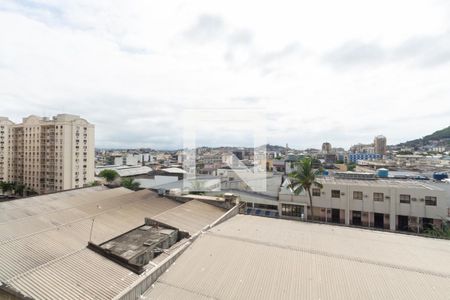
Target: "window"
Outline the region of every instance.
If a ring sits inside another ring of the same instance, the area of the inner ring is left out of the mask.
[[[301,217],[304,212],[303,206],[297,205],[286,204],[282,204],[282,215],[284,216]]]
[[[353,199],[356,200],[363,200],[363,192],[359,191],[353,191]]]
[[[340,190],[332,190],[331,193],[331,197],[334,198],[340,198]]]
[[[404,194],[400,194],[400,203],[402,203],[409,204],[411,200],[411,196],[409,195]]]
[[[253,204],[254,208],[265,209],[278,210],[278,206],[274,205],[270,205],[262,204],[255,203]]]
[[[436,206],[437,204],[437,197],[431,196],[425,196],[425,205],[432,206]]]
[[[382,193],[375,193],[377,192],[373,193],[373,200],[376,201],[384,201],[384,194]]]
[[[321,195],[320,190],[319,188],[313,188],[312,191],[312,195],[315,196],[319,196]]]

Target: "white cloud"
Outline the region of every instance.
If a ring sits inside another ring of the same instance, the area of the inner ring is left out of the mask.
[[[263,108],[267,111],[269,142],[299,147],[318,147],[325,139],[337,146],[348,146],[353,143],[370,141],[375,134],[385,134],[392,143],[422,136],[450,124],[450,99],[449,17],[450,7],[443,1],[303,1],[299,2],[279,1],[177,1],[153,2],[149,1],[23,0],[0,2],[0,114],[16,121],[29,114],[48,115],[64,112],[79,114],[96,124],[97,146],[106,146],[172,148],[182,146],[182,125],[179,120],[184,109],[207,108],[244,109]],[[212,143],[245,143],[244,139],[230,135],[222,136],[219,131],[208,139]]]

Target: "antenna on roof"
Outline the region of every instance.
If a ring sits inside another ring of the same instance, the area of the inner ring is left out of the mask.
[[[92,236],[93,230],[95,219],[96,216],[95,215],[92,219],[92,221],[90,231],[89,242],[92,242]],[[97,209],[101,209],[101,207],[98,203],[97,205]]]
[[[90,231],[89,242],[92,242],[92,236],[93,228],[95,220],[95,216],[93,219],[92,217],[92,221]]]

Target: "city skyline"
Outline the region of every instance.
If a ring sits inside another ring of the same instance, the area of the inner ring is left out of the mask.
[[[450,7],[446,1],[406,1],[373,3],[357,1],[305,3],[258,3],[257,9],[252,3],[203,1],[188,5],[183,1],[168,3],[151,3],[135,1],[110,5],[109,1],[7,1],[0,4],[0,32],[3,41],[0,57],[0,84],[2,103],[0,114],[16,122],[24,115],[50,116],[65,112],[82,116],[97,125],[97,147],[153,147],[163,149],[181,148],[183,127],[179,121],[184,109],[264,109],[269,143],[283,145],[287,142],[294,148],[320,147],[322,141],[328,141],[336,147],[347,147],[353,143],[370,141],[373,136],[384,134],[392,144],[414,139],[448,126],[450,88],[447,83],[449,76]],[[222,133],[222,127],[210,123],[215,135],[199,136],[198,144],[208,145],[227,144],[240,146],[247,141],[243,135]]]
[[[95,147],[97,149],[115,149],[119,150],[134,149],[145,149],[145,148],[162,151],[166,150],[169,151],[180,150],[184,148],[182,147],[165,148],[163,147],[143,145],[134,147],[121,146],[123,147],[117,147],[101,146],[96,144]],[[301,145],[298,147],[287,145],[294,145],[295,143],[288,142],[284,144],[280,143],[281,144],[272,143],[270,140],[266,145],[285,147],[288,146],[291,149],[297,150],[314,149],[318,149],[320,150],[324,143],[331,143],[327,140],[324,140],[317,145],[313,145],[308,147],[302,147]],[[332,149],[343,148],[345,151],[356,145],[374,145],[374,141],[373,138],[367,137],[366,139],[354,142],[348,145],[343,145],[338,142],[336,144],[332,143],[331,144]],[[240,144],[236,145],[228,144],[221,144],[220,142],[217,144],[205,144],[197,143],[196,148],[206,147],[209,148],[233,147],[240,148],[251,148],[254,146],[250,144]],[[9,117],[0,115],[0,117],[8,120],[16,124],[21,124],[25,118],[35,116],[41,118],[50,118],[52,117],[45,116],[27,115],[26,117],[22,117],[21,120],[12,120]],[[388,137],[387,142],[388,140],[387,146],[391,146],[406,142],[409,140],[400,141],[396,143],[390,143],[390,139]],[[437,130],[427,133],[427,135],[437,131]],[[424,137],[423,136],[412,138],[417,139]],[[380,135],[376,135],[376,137]],[[71,115],[70,113],[67,114]]]

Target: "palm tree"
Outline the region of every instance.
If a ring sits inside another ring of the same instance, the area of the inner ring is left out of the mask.
[[[121,182],[121,186],[132,190],[138,190],[140,186],[140,183],[135,181],[133,178],[123,178]]]
[[[295,165],[297,170],[289,174],[290,182],[288,186],[293,191],[295,195],[299,195],[304,190],[308,193],[309,199],[309,205],[311,208],[311,215],[313,221],[314,219],[314,213],[312,199],[311,191],[311,187],[314,186],[321,188],[323,187],[321,183],[316,180],[316,176],[320,175],[320,170],[315,169],[312,167],[313,163],[312,159],[309,157],[299,160]]]

